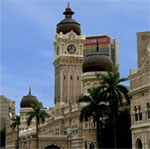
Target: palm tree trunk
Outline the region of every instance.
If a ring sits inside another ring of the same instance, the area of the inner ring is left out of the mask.
[[[99,134],[100,129],[99,128],[99,119],[98,117],[96,121],[97,124],[96,129],[97,127],[96,131],[96,135],[97,143],[97,148],[99,149],[100,147]]]
[[[112,98],[110,101],[111,101],[111,107],[113,122],[113,128],[114,142],[114,149],[118,148],[117,147],[117,137],[116,134],[117,136],[116,131],[116,117],[117,107],[116,106],[118,103],[117,104],[114,96],[112,92],[111,94]]]
[[[114,141],[114,149],[118,148],[117,147],[117,143],[116,130],[116,115],[114,111],[113,113],[113,127]]]
[[[17,138],[16,145],[16,149],[19,149],[19,125],[17,125]]]
[[[37,149],[39,148],[39,144],[38,131],[38,121],[36,119],[36,143]]]

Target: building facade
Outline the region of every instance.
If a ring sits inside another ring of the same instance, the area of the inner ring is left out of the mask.
[[[96,132],[95,127],[92,120],[85,122],[81,123],[79,118],[80,114],[81,106],[76,102],[79,97],[82,93],[83,89],[82,78],[82,66],[84,58],[83,55],[83,51],[85,40],[85,36],[81,34],[80,24],[75,21],[72,17],[74,13],[68,5],[64,13],[65,17],[61,22],[57,24],[57,31],[54,42],[54,47],[55,57],[54,61],[55,73],[55,94],[54,101],[55,105],[54,108],[48,109],[48,112],[50,116],[45,123],[39,126],[39,147],[44,149],[49,148],[59,148],[64,149],[69,148],[73,149],[82,148],[96,148]],[[26,113],[32,110],[31,109],[30,103],[34,104],[38,102],[37,98],[31,95],[30,90],[28,95],[23,97],[21,101],[20,108],[20,112],[21,122],[19,134],[19,148],[36,148],[36,132],[34,122],[29,128],[26,124]],[[6,142],[6,148],[15,148],[16,130],[13,132],[9,124],[7,129]]]
[[[15,115],[15,101],[13,101],[9,99],[2,95],[0,95],[0,130],[6,127],[6,123],[8,122],[8,117],[10,116],[13,117],[11,116]]]
[[[87,95],[87,89],[98,85],[100,80],[96,76],[97,73],[105,74],[106,72],[105,66],[111,67],[119,64],[118,53],[118,41],[107,35],[84,36],[81,32],[80,24],[71,18],[74,13],[68,5],[64,13],[65,18],[57,24],[56,35],[54,41],[54,50],[55,56],[54,60],[55,74],[55,83],[54,108],[42,109],[48,112],[50,116],[44,124],[40,124],[39,129],[39,148],[44,149],[52,148],[59,149],[64,149],[68,148],[73,149],[78,149],[83,148],[88,149],[92,149],[96,148],[96,129],[92,119],[86,122],[80,122],[80,111],[84,105],[79,104],[76,102],[80,95]],[[150,32],[144,32],[142,33],[137,33],[137,42],[138,64],[138,69],[130,69],[130,77],[129,75],[130,85],[131,107],[131,120],[132,142],[133,149],[150,149]],[[23,149],[36,148],[36,136],[35,121],[34,119],[29,127],[26,123],[27,118],[26,113],[32,110],[31,105],[39,103],[38,99],[35,96],[31,95],[31,90],[29,90],[29,94],[23,97],[20,104],[20,112],[21,124],[19,128],[19,148]],[[7,122],[6,141],[6,148],[14,149],[16,145],[17,131],[10,128],[11,120]],[[6,98],[1,95],[1,102]],[[4,110],[0,109],[2,114]],[[14,103],[10,108],[14,107]],[[8,105],[2,107],[9,107]]]
[[[137,43],[138,63],[138,69],[130,69],[130,74],[129,78],[130,82],[130,93],[129,93],[131,97],[131,121],[132,141],[132,148],[135,149],[150,149],[150,32],[139,32],[141,33],[137,33]]]

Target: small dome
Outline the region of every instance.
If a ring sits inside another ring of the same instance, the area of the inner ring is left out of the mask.
[[[31,89],[29,89],[29,94],[27,96],[23,96],[22,101],[21,99],[20,107],[22,108],[26,108],[31,107],[31,104],[36,105],[39,103],[36,97],[31,95]]]
[[[72,20],[72,16],[74,13],[71,9],[70,7],[69,9],[69,3],[68,6],[63,14],[65,15],[65,19],[64,19],[60,22],[57,24],[57,33],[63,32],[63,34],[65,34],[73,30],[77,35],[80,35],[81,33],[80,24],[78,23],[73,19]]]
[[[106,71],[106,70],[108,67],[111,71],[113,67],[113,63],[111,59],[108,55],[99,53],[95,53],[97,54],[92,54],[87,56],[84,61],[82,68],[83,69],[83,73],[88,72],[102,71]]]

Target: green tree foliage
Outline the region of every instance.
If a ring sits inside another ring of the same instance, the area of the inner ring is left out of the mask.
[[[131,136],[131,132],[130,128],[131,126],[130,115],[130,111],[128,107],[126,106],[124,107],[120,108],[122,109],[118,112],[116,119],[116,125],[117,141],[116,148],[132,148]],[[113,148],[114,144],[113,137],[113,125],[112,120],[110,112],[105,122],[105,126],[100,130],[101,132],[101,148]]]
[[[37,149],[39,148],[39,141],[38,137],[39,131],[39,126],[40,122],[44,123],[46,118],[49,117],[48,113],[47,113],[44,111],[42,111],[40,105],[31,105],[32,107],[32,111],[28,112],[27,115],[28,116],[27,123],[28,127],[31,123],[32,119],[34,119],[35,117],[36,121],[36,141]]]
[[[127,102],[129,101],[128,90],[125,86],[120,84],[120,83],[129,80],[126,78],[120,78],[120,74],[118,70],[118,67],[114,67],[112,71],[107,71],[107,74],[105,75],[99,74],[98,77],[99,77],[103,80],[100,83],[100,90],[102,90],[102,95],[105,99],[105,100],[109,102],[109,108],[111,112],[110,111],[111,116],[110,117],[112,118],[113,134],[114,146],[112,147],[116,148],[117,142],[117,131],[116,133],[117,128],[116,125],[117,123],[116,118],[117,120],[117,115],[119,111],[119,108],[122,104],[123,103],[122,100],[123,96],[125,98]]]
[[[0,132],[0,147],[5,147],[5,143],[6,135],[6,128],[3,128]]]
[[[19,149],[19,132],[20,120],[20,116],[18,115],[16,115],[16,117],[10,120],[12,120],[12,123],[10,127],[14,130],[16,127],[17,131],[17,136],[16,145],[16,149]]]
[[[91,118],[93,118],[94,123],[96,123],[97,133],[97,145],[99,149],[100,147],[100,140],[99,142],[100,136],[100,127],[104,126],[103,125],[103,121],[99,119],[103,117],[104,117],[105,112],[107,111],[107,107],[102,97],[101,98],[101,93],[99,88],[98,87],[96,88],[93,87],[93,88],[88,89],[88,92],[89,96],[81,96],[77,102],[80,103],[84,103],[86,104],[81,111],[80,116],[80,121],[87,121]]]

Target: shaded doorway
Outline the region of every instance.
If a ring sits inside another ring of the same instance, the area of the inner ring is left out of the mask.
[[[92,142],[89,146],[89,149],[95,149],[95,146]]]
[[[148,149],[150,149],[150,139],[148,142]]]
[[[45,149],[61,149],[61,148],[55,145],[49,145],[44,148]]]
[[[137,139],[136,144],[136,149],[142,149],[142,141],[139,139]]]

